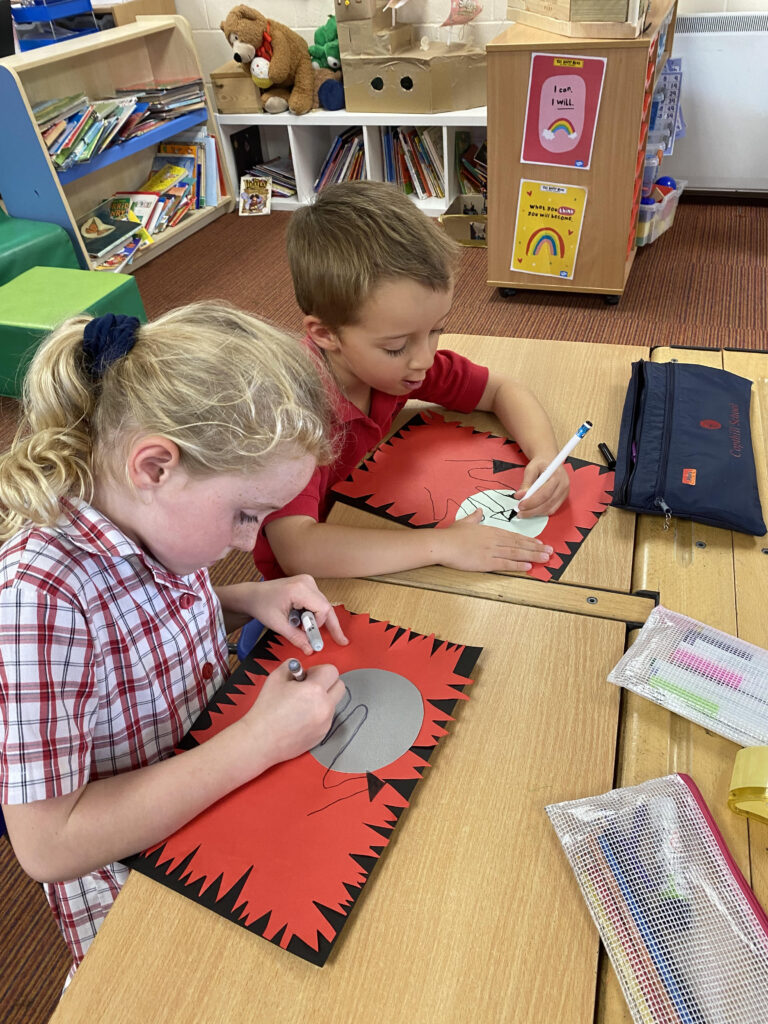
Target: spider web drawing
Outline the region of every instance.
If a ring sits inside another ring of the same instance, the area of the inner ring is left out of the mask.
[[[277,765],[223,798],[162,842],[125,861],[128,865],[273,943],[322,967],[422,775],[439,740],[445,735],[457,701],[468,699],[464,689],[482,648],[461,646],[336,607],[340,622],[351,643],[346,647],[333,646],[332,658],[341,675],[371,668],[397,674],[418,689],[423,703],[412,744],[398,757],[376,771],[345,773],[334,768],[366,722],[369,708],[351,701],[349,687],[325,742],[330,742],[335,731],[347,725],[347,736],[327,767],[310,752]],[[267,631],[248,658],[218,692],[178,746],[178,750],[193,749],[238,719],[252,706],[268,673],[280,662],[299,655],[308,667],[312,661],[281,637]],[[328,646],[324,654],[311,656],[321,661],[329,658]]]
[[[477,497],[493,490],[509,494],[520,488],[528,459],[514,441],[448,420],[434,412],[417,413],[363,462],[349,477],[333,486],[334,499],[412,528],[446,528],[455,522],[458,509],[469,499],[489,507],[491,516],[509,522],[512,517],[504,499],[494,509],[489,497]],[[538,537],[544,544],[551,545],[554,551],[547,564],[534,564],[526,575],[545,581],[558,581],[611,500],[614,475],[608,468],[570,457],[564,465],[570,479],[569,497],[549,519]]]

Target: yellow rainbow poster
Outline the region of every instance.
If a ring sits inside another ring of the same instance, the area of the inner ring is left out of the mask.
[[[511,269],[522,273],[573,278],[588,190],[583,187],[522,179],[520,186]]]

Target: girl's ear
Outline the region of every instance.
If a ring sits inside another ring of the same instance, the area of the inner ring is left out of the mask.
[[[340,342],[336,333],[318,318],[311,315],[306,315],[303,320],[305,332],[318,347],[323,350],[329,352],[337,351],[340,347]]]
[[[172,472],[179,466],[180,456],[177,444],[161,436],[148,436],[140,439],[131,447],[128,459],[128,474],[131,482],[138,490],[151,490],[166,483]]]

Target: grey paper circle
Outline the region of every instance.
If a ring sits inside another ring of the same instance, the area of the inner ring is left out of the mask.
[[[373,772],[394,762],[412,746],[421,728],[424,716],[424,705],[421,693],[409,679],[392,672],[375,668],[364,668],[343,673],[341,677],[347,692],[337,706],[332,725],[325,739],[310,752],[321,765],[336,771],[354,774]]]

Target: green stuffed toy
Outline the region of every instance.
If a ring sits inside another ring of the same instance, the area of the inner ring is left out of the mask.
[[[340,53],[335,15],[331,15],[324,26],[319,27],[314,34],[314,44],[310,44],[308,48],[312,64],[316,68],[328,68],[332,71],[338,71],[341,66]]]

